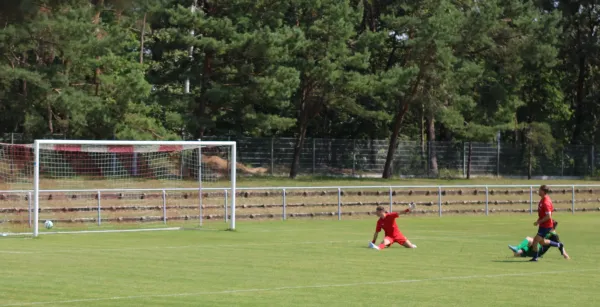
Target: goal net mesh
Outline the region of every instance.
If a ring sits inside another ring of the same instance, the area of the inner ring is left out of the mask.
[[[146,227],[159,227],[186,224],[197,224],[209,217],[221,216],[223,221],[225,217],[225,195],[231,186],[231,145],[216,145],[193,143],[181,145],[152,144],[148,145],[39,144],[39,231],[45,231],[135,228]],[[33,144],[20,145],[0,144],[0,233],[31,232],[33,202],[31,194],[33,188],[35,155]],[[43,223],[48,220],[52,221],[54,225],[52,230],[45,229]]]

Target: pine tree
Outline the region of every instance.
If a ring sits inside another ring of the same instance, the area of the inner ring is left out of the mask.
[[[363,55],[357,50],[351,48],[352,40],[355,36],[355,21],[359,21],[359,13],[345,0],[328,0],[314,1],[293,1],[287,16],[287,24],[294,27],[295,36],[292,47],[290,45],[291,59],[289,66],[299,71],[300,83],[292,97],[297,115],[297,128],[293,159],[290,171],[290,178],[295,178],[299,172],[300,164],[300,157],[310,125],[317,116],[328,109],[342,109],[357,114],[361,108],[356,102],[356,92],[350,92],[360,77],[353,70],[363,67],[367,64]]]

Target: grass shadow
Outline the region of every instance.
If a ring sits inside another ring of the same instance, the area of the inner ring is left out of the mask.
[[[504,260],[492,260],[492,262],[505,263],[525,263],[530,262],[523,259],[506,259]]]

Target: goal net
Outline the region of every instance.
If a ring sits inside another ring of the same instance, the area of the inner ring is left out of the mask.
[[[149,229],[178,229],[183,226],[201,226],[206,220],[229,221],[231,229],[235,228],[236,142],[202,141],[96,141],[74,140],[37,140],[34,144],[20,145],[0,144],[0,233],[31,233],[36,237],[39,233],[62,231],[123,231]],[[44,227],[47,220],[52,222],[52,228]]]

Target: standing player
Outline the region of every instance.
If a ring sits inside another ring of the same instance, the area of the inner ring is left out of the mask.
[[[563,252],[563,244],[553,241],[543,239],[553,230],[553,221],[552,217],[553,205],[551,200],[548,194],[550,189],[545,185],[541,185],[538,191],[538,195],[542,198],[541,199],[538,205],[538,220],[534,222],[534,226],[538,226],[538,231],[532,242],[531,249],[533,256],[530,261],[538,261],[539,255],[538,243],[545,246],[548,245],[556,247]]]
[[[376,208],[376,213],[379,218],[372,242],[370,242],[369,247],[374,249],[381,250],[392,245],[393,243],[397,243],[407,248],[417,248],[417,246],[411,243],[400,231],[395,220],[399,217],[399,213],[395,212],[389,213],[385,211],[384,207],[380,206]],[[385,238],[379,246],[375,245],[379,232],[383,229],[385,233]],[[414,204],[412,202],[407,209],[401,213],[408,214],[414,208]]]

